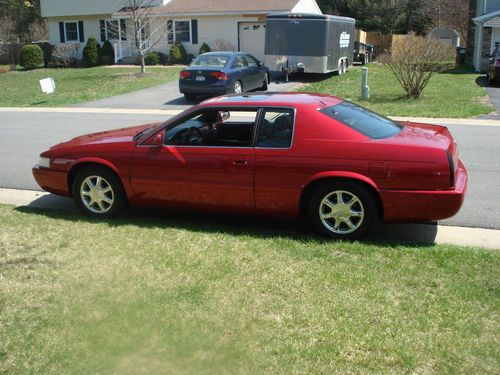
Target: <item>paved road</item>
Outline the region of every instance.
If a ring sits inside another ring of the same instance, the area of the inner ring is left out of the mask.
[[[168,83],[150,88],[99,100],[83,103],[73,105],[73,107],[96,108],[114,108],[149,109],[185,109],[196,103],[186,101],[183,95],[179,93],[178,84],[177,80]],[[297,81],[286,82],[280,81],[273,81],[269,86],[269,91],[287,91],[297,85]]]
[[[40,153],[52,145],[81,134],[131,125],[165,120],[169,116],[161,115],[114,114],[52,113],[6,112],[0,112],[0,157],[2,168],[0,168],[0,187],[23,189],[39,189],[31,175],[31,167],[37,160]],[[500,127],[453,125],[450,128],[459,145],[461,158],[469,170],[469,189],[464,205],[460,213],[452,219],[446,220],[442,224],[500,229],[500,201],[499,197],[500,177],[500,166],[498,162],[498,139],[500,139]]]

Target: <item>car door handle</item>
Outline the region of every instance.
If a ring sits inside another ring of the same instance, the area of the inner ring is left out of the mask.
[[[248,160],[234,160],[233,163],[233,165],[246,165],[248,164]]]

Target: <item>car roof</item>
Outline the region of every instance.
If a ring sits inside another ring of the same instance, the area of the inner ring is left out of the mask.
[[[242,52],[226,51],[218,51],[216,52],[208,52],[198,55],[201,56],[219,55],[234,55],[239,54]]]
[[[260,106],[291,106],[293,107],[305,105],[311,105],[317,107],[326,108],[341,103],[344,99],[326,94],[313,93],[291,92],[259,92],[257,93],[231,94],[209,99],[202,102],[199,106],[209,106],[211,107],[220,105],[223,106],[243,106],[243,107],[251,105]]]

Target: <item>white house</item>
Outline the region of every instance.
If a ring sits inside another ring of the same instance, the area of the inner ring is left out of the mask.
[[[472,62],[477,71],[486,71],[490,54],[494,50],[495,44],[500,43],[500,0],[470,0],[470,8],[469,10],[472,21],[469,34],[468,48],[471,50],[473,49]]]
[[[245,50],[260,59],[264,58],[265,18],[268,14],[278,12],[297,12],[322,14],[315,0],[153,0],[148,12],[149,21],[144,28],[144,42],[155,41],[161,36],[161,40],[155,44],[153,49],[167,53],[174,42],[181,41],[189,54],[197,55],[202,44],[206,43],[212,47],[217,40],[237,50]],[[48,18],[49,38],[51,43],[56,45],[62,43],[75,43],[84,44],[91,35],[99,41],[109,40],[115,45],[115,60],[135,55],[133,39],[133,27],[125,7],[127,0],[41,0],[42,16]],[[172,31],[165,33],[165,28]]]

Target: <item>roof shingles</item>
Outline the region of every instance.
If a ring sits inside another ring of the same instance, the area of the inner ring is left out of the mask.
[[[291,11],[300,0],[172,0],[164,6],[152,8],[152,13],[178,14],[201,13],[215,13],[258,12]]]

